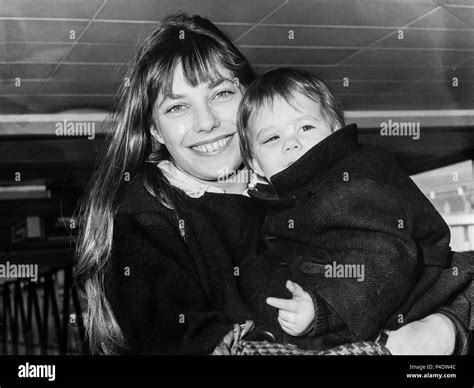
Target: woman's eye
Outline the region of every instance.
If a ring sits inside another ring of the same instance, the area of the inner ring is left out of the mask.
[[[217,93],[216,92],[215,98],[221,99],[226,98],[235,93],[229,90],[223,90],[225,91],[221,91]]]
[[[302,127],[302,131],[308,131],[315,128],[314,126],[310,125],[306,125]]]
[[[166,111],[168,113],[172,113],[177,112],[183,109],[184,109],[184,105],[175,105],[173,106]]]
[[[276,135],[274,136],[273,136],[264,141],[263,144],[266,144],[270,142],[276,141],[276,140],[280,137]]]

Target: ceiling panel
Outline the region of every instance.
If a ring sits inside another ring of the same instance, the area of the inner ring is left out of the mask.
[[[466,25],[472,27],[474,27],[474,22],[473,24],[474,16],[474,3],[471,2],[470,7],[449,7],[445,10],[448,12],[452,15],[457,19]]]
[[[75,45],[69,54],[65,59],[65,62],[102,62],[121,63],[126,62],[133,58],[135,45],[114,45],[116,44],[99,45],[83,43]]]
[[[85,1],[63,0],[42,0],[38,1],[26,0],[2,0],[0,10],[0,17],[32,17],[55,18],[60,18],[66,15],[69,18],[90,18],[104,1],[105,0],[89,0]]]
[[[47,95],[43,95],[29,102],[28,109],[32,112],[42,112],[53,113],[63,111],[67,106],[67,109],[86,109],[92,106],[98,109],[111,110],[114,96],[106,96],[93,94],[91,95],[78,95],[74,96],[64,95],[59,95],[53,96]]]
[[[16,114],[29,113],[29,109],[25,105],[27,99],[23,97],[12,98],[10,97],[4,97],[0,95],[0,114],[10,114],[13,112]]]
[[[118,89],[120,85],[118,82],[85,81],[79,82],[76,80],[66,81],[54,79],[47,83],[45,87],[41,91],[42,94],[96,94],[99,89],[103,94],[114,94]]]
[[[21,61],[37,63],[51,63],[56,62],[64,56],[72,46],[71,44],[21,44],[1,43],[2,48],[0,51],[0,62],[12,62]]]
[[[451,66],[455,65],[464,59],[469,58],[472,53],[464,51],[430,50],[411,50],[389,49],[388,50],[376,49],[371,48],[363,51],[359,54],[345,61],[346,64],[371,64],[380,65],[409,66],[423,64],[423,63],[432,65],[443,66]]]
[[[375,105],[372,103],[373,99],[373,94],[349,93],[342,93],[337,95],[342,103],[344,110],[373,110]]]
[[[404,25],[436,8],[433,3],[425,3],[421,2],[400,4],[395,2],[351,1],[306,1],[300,0],[298,1],[290,2],[287,6],[266,20],[267,23],[304,24],[333,25],[343,25],[362,26],[367,25],[389,27],[398,27]]]
[[[156,23],[140,23],[126,22],[122,23],[108,22],[102,22],[93,22],[81,39],[81,42],[90,43],[116,43],[136,45],[140,38],[156,27]],[[222,25],[221,28],[234,39],[250,28],[251,25],[239,26],[241,25]]]
[[[436,28],[461,29],[465,29],[467,28],[466,24],[454,16],[450,13],[452,9],[448,7],[449,11],[444,8],[440,8],[435,12],[412,24],[411,27]]]
[[[392,31],[391,29],[374,29],[340,28],[307,27],[289,26],[279,27],[277,26],[262,26],[256,28],[239,41],[240,44],[256,44],[279,45],[308,46],[337,46],[348,47],[348,41],[347,36],[351,36],[351,46],[365,46],[381,38]]]
[[[359,81],[354,81],[344,84],[342,80],[338,81],[335,81],[325,78],[326,83],[328,84],[332,91],[338,95],[341,95],[347,93],[361,93],[359,94],[382,93],[389,92],[397,89],[401,87],[407,83],[403,81],[384,82],[386,81],[375,82],[365,80]]]
[[[447,94],[411,94],[402,92],[398,94],[374,95],[372,101],[372,109],[379,110],[413,110],[414,105],[418,109],[422,110],[425,109],[472,109],[472,104],[467,99],[463,98],[458,100]]]
[[[25,95],[34,94],[36,91],[41,86],[41,82],[35,81],[22,80],[18,85],[18,87],[14,80],[10,80],[4,79],[6,80],[0,80],[0,92],[3,96],[7,95],[18,94]]]
[[[465,60],[460,64],[458,66],[459,68],[464,67],[469,67],[474,68],[474,55],[472,55],[472,56]]]
[[[247,34],[252,32],[252,28],[255,28],[255,25],[252,23],[247,23],[242,23],[242,25],[235,25],[219,23],[215,24],[231,38],[234,39],[237,43],[237,38],[239,43],[239,45],[243,38],[240,38],[243,34],[244,38]]]
[[[131,44],[135,45],[141,35],[153,29],[155,25],[154,23],[122,23],[100,22],[93,22],[82,37],[80,42],[89,43],[112,43]]]
[[[259,64],[271,61],[271,63],[280,64],[297,63],[302,66],[306,64],[334,64],[341,60],[347,56],[356,52],[356,50],[345,50],[323,49],[290,48],[276,48],[254,47],[242,46],[244,55],[247,56],[251,63]]]
[[[228,1],[224,3],[220,1],[198,0],[188,1],[190,0],[143,0],[138,3],[131,2],[128,0],[116,0],[108,2],[99,14],[98,19],[146,20],[159,20],[168,14],[179,11],[184,11],[191,14],[198,14],[207,17],[216,22],[256,22],[284,2],[281,0],[250,0]]]
[[[429,95],[438,94],[444,94],[456,100],[461,99],[472,98],[472,92],[474,89],[474,80],[460,80],[462,82],[454,83],[450,80],[442,81],[424,80],[410,85],[403,89],[403,93],[420,93]]]
[[[473,91],[474,67],[474,3],[470,0],[313,0],[293,0],[287,3],[283,0],[237,0],[223,4],[221,0],[82,0],[78,2],[71,0],[14,0],[1,2],[0,15],[0,112],[24,113],[26,106],[33,111],[58,111],[88,104],[91,109],[109,107],[116,91],[126,74],[127,62],[133,55],[138,42],[166,14],[180,10],[207,16],[238,42],[258,73],[281,65],[302,67],[324,78],[342,98],[348,108],[370,105],[370,110],[411,106],[414,110],[430,105],[436,109],[445,107],[474,105]],[[461,87],[453,93],[444,91],[443,82],[447,83],[457,76]],[[14,87],[15,76],[22,79],[22,88]],[[404,39],[399,41],[397,31],[403,27]],[[344,87],[341,80],[346,76],[351,86]],[[71,29],[76,33],[75,41],[69,39]],[[41,88],[40,94],[32,102],[31,97]],[[293,40],[289,36],[289,29],[294,31]]]
[[[444,78],[444,72],[442,68],[429,67],[423,66],[409,67],[403,67],[360,65],[354,65],[350,66],[346,65],[335,66],[329,65],[311,66],[304,66],[296,65],[296,67],[301,68],[314,73],[325,79],[342,79],[346,77],[350,79],[361,80],[385,81],[389,82],[396,81],[402,81],[422,78],[428,75],[434,79],[439,78]],[[259,72],[263,72],[275,67],[275,66],[260,65],[255,67]]]
[[[77,36],[83,31],[88,22],[69,21],[61,20],[57,21],[45,20],[0,20],[0,42],[14,42],[18,43],[29,42],[62,42],[71,43],[75,40],[70,37]]]
[[[338,96],[340,99],[344,110],[362,110],[360,111],[370,110],[371,111],[379,109],[379,100],[374,101],[374,95],[371,93],[367,94],[353,93],[347,93],[345,94],[339,94]]]
[[[474,43],[474,29],[459,31],[433,30],[418,30],[411,29],[403,31],[403,34],[395,33],[375,44],[378,47],[406,47],[437,48],[460,49],[469,49],[474,50],[473,41]],[[398,38],[402,36],[402,40]]]
[[[127,67],[118,65],[73,65],[63,64],[58,70],[53,79],[73,79],[79,82],[108,82],[113,81],[118,82],[120,79],[125,77]],[[97,90],[98,94],[101,90]]]
[[[18,77],[25,79],[37,79],[46,78],[53,70],[55,66],[54,64],[44,64],[38,63],[33,65],[27,64],[6,64],[2,63],[0,66],[0,79],[7,79],[11,81]]]
[[[470,63],[472,64],[469,66],[464,66],[464,62],[463,64],[456,67],[450,68],[445,69],[444,74],[444,79],[451,80],[454,78],[452,77],[457,77],[459,82],[463,82],[464,80],[468,81],[470,80],[474,80],[474,64]],[[473,91],[473,96],[474,94],[474,89]]]
[[[429,76],[435,79],[440,75],[440,69],[426,66],[409,67],[395,66],[365,66],[361,67],[355,66],[351,67],[342,65],[325,69],[326,70],[320,73],[323,78],[341,78],[348,77],[349,79],[375,80],[379,81],[384,80],[388,82],[397,81],[403,81],[417,79]]]
[[[472,0],[437,0],[437,3],[449,6],[452,5],[471,5],[472,7]]]

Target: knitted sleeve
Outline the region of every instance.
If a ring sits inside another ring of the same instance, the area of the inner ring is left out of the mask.
[[[210,354],[226,334],[232,329],[233,325],[221,314],[213,310],[202,288],[191,258],[176,228],[158,213],[118,215],[115,219],[113,249],[110,266],[107,270],[106,293],[115,316],[132,354]]]

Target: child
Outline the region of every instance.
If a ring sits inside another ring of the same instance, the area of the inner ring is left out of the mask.
[[[266,73],[250,85],[240,105],[238,127],[242,154],[247,165],[269,181],[269,185],[259,184],[248,192],[250,196],[259,200],[267,207],[268,215],[262,228],[264,240],[263,253],[242,263],[240,268],[241,290],[246,301],[259,312],[261,319],[274,324],[280,338],[306,348],[325,348],[349,342],[377,339],[382,329],[397,329],[400,325],[419,319],[436,310],[469,279],[457,277],[449,270],[451,259],[449,228],[425,196],[401,169],[392,155],[378,147],[358,144],[356,125],[345,126],[341,105],[325,84],[311,73],[293,69],[281,68]]]

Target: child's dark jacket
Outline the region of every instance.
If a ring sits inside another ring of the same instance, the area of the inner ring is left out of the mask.
[[[246,299],[264,318],[276,323],[277,310],[264,302],[268,296],[291,298],[284,285],[287,279],[297,282],[312,296],[316,310],[313,328],[309,334],[301,337],[287,337],[288,340],[304,347],[327,347],[358,340],[375,339],[382,328],[393,329],[434,312],[465,288],[470,280],[470,275],[452,270],[449,228],[427,198],[401,169],[393,156],[379,147],[359,144],[355,124],[337,131],[314,147],[288,168],[271,178],[272,185],[259,185],[249,192],[251,196],[262,201],[269,211],[262,229],[266,242],[264,253],[247,260],[241,266],[241,286]],[[363,280],[348,276],[354,268],[364,269]],[[331,273],[331,269],[342,269],[346,271]]]

